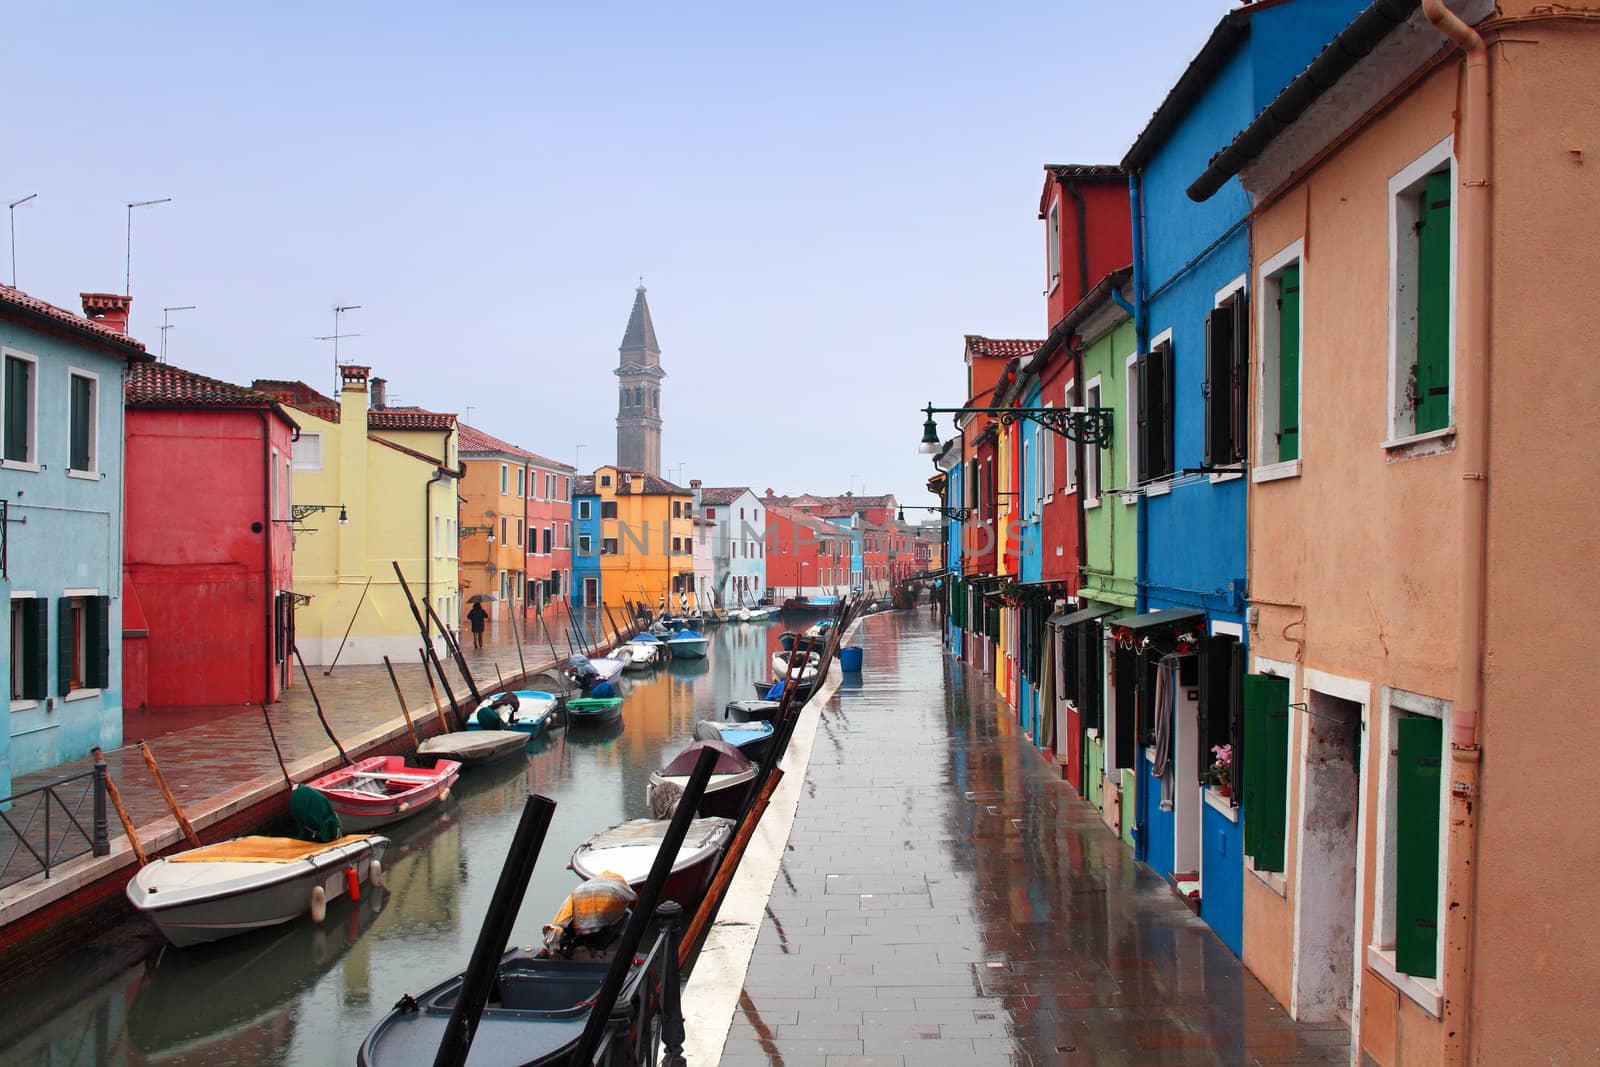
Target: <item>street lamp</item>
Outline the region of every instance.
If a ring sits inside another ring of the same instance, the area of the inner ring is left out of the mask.
[[[1061,436],[1087,445],[1104,447],[1111,445],[1113,429],[1113,410],[1109,408],[1077,406],[1061,407],[1015,407],[967,406],[951,408],[936,408],[930,402],[925,409],[926,417],[919,451],[924,454],[937,454],[942,446],[934,417],[935,413],[966,414],[990,414],[998,416],[1001,425],[1010,425],[1020,420],[1032,421]]]
[[[299,504],[292,504],[291,509],[291,518],[287,520],[280,519],[274,521],[287,522],[299,526],[304,519],[316,513],[338,509],[338,524],[342,526],[349,524],[345,505]]]
[[[964,507],[928,506],[911,505],[914,510],[928,510],[937,512],[947,519],[960,522],[965,521],[971,516],[972,509]],[[898,515],[899,521],[905,522],[904,510],[906,506],[901,506]]]

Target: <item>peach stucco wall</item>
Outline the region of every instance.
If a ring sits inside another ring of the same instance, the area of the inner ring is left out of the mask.
[[[1560,773],[1565,755],[1591,752],[1595,738],[1587,633],[1600,587],[1594,444],[1600,425],[1600,380],[1595,309],[1600,283],[1600,114],[1585,91],[1600,56],[1600,27],[1556,22],[1519,23],[1491,48],[1494,103],[1488,616],[1471,1022],[1473,1062],[1582,1062],[1600,1047],[1600,947],[1591,889],[1600,833],[1600,800],[1577,773]],[[1453,132],[1459,64],[1444,64],[1259,212],[1253,227],[1254,282],[1261,263],[1302,238],[1301,476],[1250,486],[1250,590],[1260,615],[1249,633],[1253,654],[1295,664],[1291,701],[1305,701],[1305,670],[1323,671],[1368,686],[1362,779],[1364,802],[1361,946],[1371,941],[1379,774],[1375,759],[1383,685],[1449,700],[1454,698],[1462,468],[1453,448],[1405,459],[1385,449],[1389,287],[1388,178]],[[1292,1002],[1296,850],[1304,714],[1293,714],[1286,897],[1246,874],[1243,959],[1281,1001]],[[1361,1046],[1378,1064],[1438,1062],[1442,1035],[1437,1020],[1369,969],[1362,975]]]

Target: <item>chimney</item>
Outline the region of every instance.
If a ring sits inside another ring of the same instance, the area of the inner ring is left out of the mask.
[[[131,296],[118,295],[105,293],[80,293],[82,305],[86,317],[119,334],[126,335],[131,302]]]
[[[702,479],[691,479],[690,484],[693,500],[693,515],[698,516],[703,515],[702,508]]]
[[[379,377],[371,377],[370,382],[370,401],[372,410],[380,410],[386,408],[386,379]]]

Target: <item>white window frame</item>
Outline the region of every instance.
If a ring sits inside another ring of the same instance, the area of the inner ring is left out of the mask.
[[[527,499],[527,482],[528,468],[519,465],[517,468],[517,495],[519,499]]]
[[[503,496],[509,495],[509,465],[505,463],[500,463],[500,495]]]
[[[80,623],[74,635],[84,657],[83,672],[86,678],[89,672],[88,653],[90,642],[90,636],[88,630],[88,615],[85,604],[79,616]],[[65,599],[83,602],[93,599],[97,599],[103,595],[97,587],[64,588],[60,596]],[[101,688],[84,684],[71,689],[61,696],[61,702],[66,703],[99,696],[102,692]],[[68,625],[67,620],[58,617],[56,623],[58,635],[60,626]],[[59,657],[59,636],[57,636],[57,654]]]
[[[3,392],[4,386],[3,359],[14,358],[31,364],[27,438],[28,442],[28,457],[25,461],[3,460],[0,464],[4,469],[38,472],[40,468],[38,435],[39,413],[38,402],[40,379],[40,359],[31,353],[11,347],[0,347],[0,412],[3,412]]]
[[[1251,482],[1258,483],[1299,476],[1306,449],[1304,415],[1305,369],[1306,274],[1304,260],[1304,242],[1302,238],[1294,241],[1264,261],[1258,269],[1256,312],[1259,356],[1252,386],[1256,398],[1254,415],[1256,452],[1251,470]],[[1281,274],[1291,266],[1299,267],[1299,364],[1296,423],[1300,458],[1280,462],[1274,427],[1278,423],[1280,387],[1279,300],[1281,296]]]
[[[1063,461],[1062,480],[1060,490],[1063,494],[1072,494],[1078,491],[1078,478],[1077,455],[1075,444],[1070,438],[1063,441]],[[1073,407],[1076,390],[1076,379],[1070,379],[1064,384],[1062,401],[1064,407]]]
[[[1139,484],[1138,473],[1139,445],[1137,423],[1138,397],[1138,353],[1130,353],[1125,359],[1125,399],[1127,416],[1124,420],[1125,466],[1125,485],[1131,487]],[[1153,340],[1149,347],[1153,350],[1157,344]],[[1171,331],[1167,330],[1165,336],[1170,336]]]
[[[543,484],[541,472],[531,466],[528,470],[529,498],[536,500],[543,500],[546,498],[542,493]]]
[[[1405,381],[1417,359],[1416,319],[1414,287],[1417,283],[1417,267],[1413,242],[1401,240],[1402,235],[1412,233],[1419,218],[1416,200],[1428,175],[1448,168],[1454,192],[1459,186],[1451,134],[1388,179],[1389,224],[1388,247],[1389,259],[1388,374],[1386,435],[1382,448],[1410,455],[1442,452],[1445,440],[1454,436],[1456,423],[1457,381],[1456,335],[1458,231],[1459,227],[1458,195],[1452,195],[1449,296],[1450,303],[1448,352],[1449,370],[1449,416],[1446,427],[1419,434],[1414,431],[1413,415],[1400,413]]]
[[[1214,310],[1222,307],[1232,298],[1246,299],[1248,295],[1248,274],[1235,277],[1214,294]],[[1243,471],[1224,470],[1210,473],[1208,481],[1213,484],[1237,479],[1243,477]],[[1248,464],[1248,442],[1243,462]],[[1166,373],[1173,374],[1175,369],[1169,365]],[[1176,382],[1174,378],[1174,402],[1176,405]],[[1247,337],[1244,341],[1248,349],[1249,342]],[[1178,472],[1174,471],[1172,477],[1178,477]],[[1175,413],[1168,413],[1175,419]],[[1230,376],[1233,369],[1230,365]],[[1209,404],[1208,398],[1205,402]]]
[[[1101,490],[1097,474],[1105,464],[1092,462],[1087,454],[1091,447],[1097,452],[1111,450],[1095,445],[1086,447],[1086,456],[1085,469],[1082,476],[1083,502],[1082,506],[1086,509],[1099,507]],[[1102,375],[1095,375],[1085,383],[1085,406],[1091,408],[1101,406]],[[1095,396],[1090,397],[1091,391]]]
[[[586,557],[592,552],[592,535],[580,532],[577,539],[577,551],[580,557]]]
[[[590,500],[578,501],[578,519],[582,521],[592,520],[592,503]]]
[[[69,365],[67,377],[67,441],[66,458],[63,466],[68,477],[97,481],[100,477],[98,461],[100,457],[99,442],[100,404],[101,400],[100,377],[97,373],[81,368]],[[84,379],[91,383],[91,408],[89,432],[89,466],[82,470],[71,468],[71,402],[73,381],[76,377]]]
[[[448,559],[459,559],[459,537],[457,529],[458,523],[454,518],[446,518],[445,523],[446,534],[445,541],[447,548],[446,554]]]
[[[316,443],[316,459],[314,464],[302,461],[301,450],[297,447],[291,447],[291,467],[292,471],[319,472],[323,469],[323,436],[320,432],[312,431],[301,431],[292,444],[296,446],[314,439]]]
[[[1450,763],[1449,749],[1453,720],[1453,702],[1383,685],[1381,693],[1381,734],[1377,750],[1383,759],[1379,779],[1376,855],[1371,939],[1366,947],[1366,964],[1435,1018],[1442,1017],[1447,896],[1443,879],[1448,860]],[[1441,719],[1441,754],[1439,841],[1439,884],[1437,916],[1436,978],[1417,977],[1398,971],[1395,961],[1396,886],[1397,874],[1397,808],[1398,744],[1396,722],[1404,714]]]
[[[1047,213],[1047,292],[1053,294],[1060,283],[1062,272],[1062,258],[1060,204],[1059,194],[1055,194]]]
[[[49,610],[47,598],[41,598],[35,590],[13,590],[9,597],[12,613],[16,611],[15,602],[23,600],[46,599],[46,612]],[[34,709],[42,703],[37,698],[15,698],[10,701],[9,710],[13,713]],[[24,669],[18,658],[12,655],[6,683],[8,694],[13,683],[11,678],[18,669]],[[13,628],[16,624],[14,618],[9,623]],[[11,636],[8,632],[8,643]]]
[[[436,514],[433,518],[434,558],[439,559],[443,559],[444,545],[444,541],[442,536],[443,528],[443,522],[442,517]]]

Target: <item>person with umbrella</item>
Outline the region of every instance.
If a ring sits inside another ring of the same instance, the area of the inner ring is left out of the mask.
[[[483,649],[483,635],[488,614],[484,609],[481,602],[474,598],[471,609],[468,613],[467,619],[471,627],[475,649]]]

